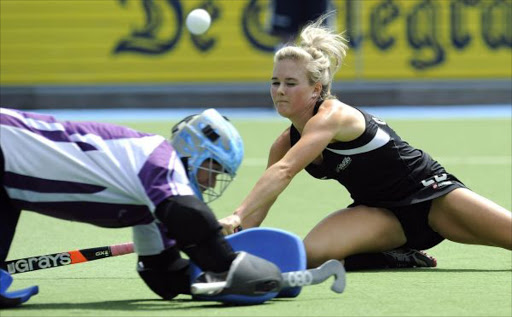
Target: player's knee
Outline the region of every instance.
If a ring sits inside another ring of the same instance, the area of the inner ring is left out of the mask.
[[[331,258],[326,255],[315,250],[311,250],[313,251],[308,251],[306,252],[307,266],[308,268],[312,268],[316,267],[320,265]]]
[[[150,289],[162,298],[169,300],[180,294],[190,294],[190,284],[189,261],[181,258],[177,249],[173,248],[166,250],[160,254],[152,256],[139,256],[137,267],[137,271],[139,275]]]
[[[326,261],[326,260],[330,259],[332,255],[327,255],[326,249],[329,244],[325,244],[321,243],[317,240],[308,235],[304,240],[305,252],[306,250],[307,267],[316,267],[320,265]]]

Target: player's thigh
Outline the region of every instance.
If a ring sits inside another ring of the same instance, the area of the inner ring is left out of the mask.
[[[456,242],[475,244],[495,245],[512,249],[512,215],[509,211],[493,202],[465,188],[459,188],[441,197],[437,198],[433,201],[429,216],[429,222],[432,228],[446,238]]]
[[[337,259],[341,260],[350,255],[369,252],[375,252],[393,249],[402,245],[406,242],[406,237],[399,221],[390,211],[380,208],[373,208],[361,205],[337,211],[331,214],[315,226],[308,234],[304,240],[308,261],[308,266],[316,266],[329,259]]]

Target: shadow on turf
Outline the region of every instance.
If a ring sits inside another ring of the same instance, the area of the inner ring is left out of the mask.
[[[50,303],[32,304],[29,302],[19,307],[15,308],[17,311],[26,310],[68,310],[72,309],[91,310],[131,311],[140,309],[157,311],[170,309],[179,310],[188,310],[208,308],[223,308],[238,307],[238,305],[230,305],[217,302],[201,301],[182,299],[175,299],[170,301],[154,299],[141,299],[139,300],[126,300],[106,301],[82,303]],[[266,305],[273,301],[269,301],[262,304]]]

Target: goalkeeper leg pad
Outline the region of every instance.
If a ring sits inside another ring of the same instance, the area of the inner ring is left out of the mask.
[[[251,296],[258,296],[271,293],[277,294],[281,288],[282,278],[281,272],[277,266],[271,262],[245,252],[237,252],[237,256],[231,265],[230,270],[224,274],[226,285],[217,295],[227,295],[231,294]],[[215,282],[222,281],[223,277],[217,273],[206,272],[199,276],[197,282]]]

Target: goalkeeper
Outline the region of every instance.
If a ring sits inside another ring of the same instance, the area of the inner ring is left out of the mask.
[[[234,278],[244,286],[233,284],[231,290],[244,288],[244,295],[274,291],[268,285],[278,286],[281,278],[280,270],[272,263],[245,253],[235,253],[221,233],[221,226],[206,203],[218,198],[231,182],[243,159],[243,142],[235,127],[214,109],[209,109],[197,115],[187,117],[173,128],[171,143],[161,136],[139,132],[125,127],[103,123],[58,121],[51,116],[2,108],[0,112],[1,143],[0,152],[0,213],[0,266],[4,268],[21,210],[27,210],[62,219],[82,222],[109,228],[132,227],[135,250],[138,255],[137,271],[149,288],[164,299],[171,299],[180,294],[190,294],[189,261],[180,257],[181,250],[206,273],[202,278],[209,282],[214,282]],[[0,292],[0,307],[16,306],[29,299],[35,292],[21,296],[19,291],[10,293],[6,290],[12,280],[4,270]],[[258,271],[252,271],[250,267],[258,267]]]

